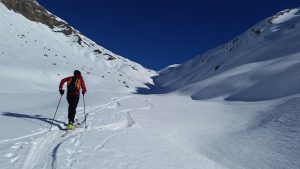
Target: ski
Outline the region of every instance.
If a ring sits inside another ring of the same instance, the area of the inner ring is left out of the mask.
[[[78,119],[75,119],[75,124],[74,122],[75,128],[73,129],[71,130],[67,129],[67,131],[62,135],[60,136],[63,137],[64,137],[68,135],[74,131],[76,130],[76,128],[81,128],[81,127],[86,121],[87,117],[89,113],[88,112],[85,116],[84,120],[81,122],[80,123]]]
[[[81,124],[78,119],[75,119],[75,123],[74,124],[75,128],[70,130],[71,129],[67,129],[67,131],[62,135],[61,136],[61,137],[65,137],[66,136],[74,131],[75,131],[76,128],[80,127]]]
[[[61,137],[65,137],[66,136],[72,132],[75,131],[75,128],[71,130],[67,130],[62,136],[61,134]]]

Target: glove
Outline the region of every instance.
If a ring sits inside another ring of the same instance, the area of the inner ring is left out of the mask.
[[[62,96],[64,94],[64,90],[62,89],[59,90],[59,91]]]
[[[82,94],[85,95],[86,91],[82,91]]]

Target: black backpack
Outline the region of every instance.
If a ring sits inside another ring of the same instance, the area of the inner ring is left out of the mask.
[[[67,86],[68,92],[73,93],[75,93],[79,91],[77,87],[76,86],[79,80],[78,78],[74,77],[73,76],[71,81]]]

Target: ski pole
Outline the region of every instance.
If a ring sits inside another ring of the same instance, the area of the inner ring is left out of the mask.
[[[85,111],[85,104],[84,93],[83,96],[84,109],[85,123],[85,128],[87,128],[87,123],[86,125],[87,117]]]
[[[53,123],[54,120],[58,109],[63,95],[61,95],[60,99],[58,104],[53,118],[52,121],[49,131],[51,131],[51,130]]]

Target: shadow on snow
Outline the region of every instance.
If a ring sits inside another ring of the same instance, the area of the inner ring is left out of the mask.
[[[47,123],[49,124],[49,128],[52,123],[52,119],[43,117],[40,115],[30,115],[18,113],[4,112],[2,112],[2,115],[7,117],[11,117],[23,119],[32,123],[40,125],[40,124],[33,121],[31,119],[36,120],[43,121],[41,122]],[[57,126],[60,130],[64,130],[66,129],[62,128],[60,124],[62,124],[66,126],[67,124],[64,122],[57,120],[53,120],[53,126]]]
[[[162,87],[158,85],[157,80],[157,78],[160,76],[154,76],[153,78],[152,76],[153,82],[155,84],[149,84],[151,83],[144,84],[148,87],[147,88],[143,87],[136,88],[136,92],[134,94],[148,95],[155,94],[163,94],[170,93],[172,90],[165,88]]]

